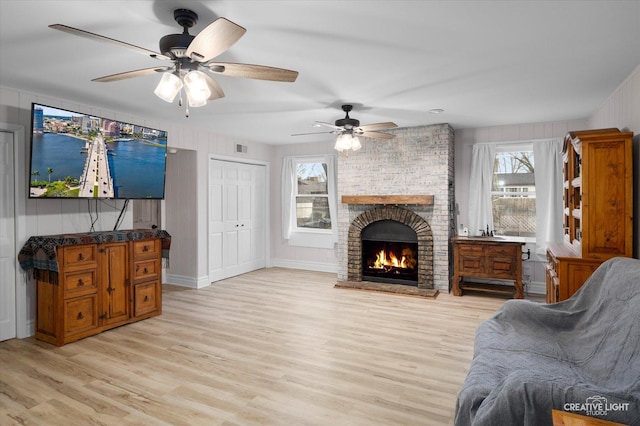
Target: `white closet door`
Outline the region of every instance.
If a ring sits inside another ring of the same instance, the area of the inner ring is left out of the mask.
[[[264,193],[265,175],[265,166],[218,160],[211,160],[210,168],[209,199],[209,247],[210,251],[209,266],[210,281],[215,281],[261,268],[266,265],[265,227],[266,211]]]
[[[209,186],[209,277],[210,281],[215,281],[224,278],[224,271],[222,258],[224,229],[223,198],[224,181],[223,172],[223,164],[218,164],[215,160],[210,163],[209,178],[210,179]]]
[[[14,174],[13,133],[0,131],[0,198],[2,202],[0,206],[0,324],[0,341],[16,338],[16,296],[15,291],[16,279],[15,236],[14,200],[15,195]]]

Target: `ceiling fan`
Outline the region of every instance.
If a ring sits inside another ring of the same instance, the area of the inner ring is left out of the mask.
[[[160,53],[128,43],[79,29],[60,24],[53,24],[48,27],[79,36],[120,46],[155,59],[172,62],[171,65],[159,66],[129,71],[101,77],[91,80],[97,82],[111,82],[158,73],[164,73],[160,83],[154,92],[162,99],[171,103],[184,86],[189,107],[203,106],[207,101],[225,97],[221,87],[208,73],[239,77],[282,82],[294,82],[299,72],[270,66],[222,62],[212,60],[228,49],[244,35],[246,29],[222,17],[215,20],[196,35],[191,35],[188,31],[197,21],[199,15],[188,9],[175,9],[174,18],[183,29],[182,34],[170,34],[161,38],[159,42]],[[183,99],[180,95],[180,106]]]
[[[346,113],[345,118],[336,120],[335,124],[319,121],[317,121],[311,126],[316,127],[326,126],[334,130],[323,132],[301,133],[290,135],[295,136],[317,134],[351,134],[357,136],[362,136],[366,137],[390,139],[395,137],[395,134],[383,133],[379,131],[398,127],[394,122],[384,122],[365,125],[360,126],[359,120],[349,117],[349,112],[353,109],[353,105],[342,105],[341,109]]]
[[[357,137],[360,136],[374,138],[390,139],[396,136],[393,134],[381,132],[381,130],[396,128],[396,124],[392,122],[387,122],[375,123],[361,126],[359,120],[349,117],[349,112],[353,109],[352,105],[346,104],[341,107],[345,114],[344,118],[336,120],[335,124],[319,121],[317,121],[311,126],[316,127],[327,127],[332,129],[332,131],[291,134],[295,136],[317,134],[338,134],[336,142],[335,149],[341,151],[348,149],[355,150],[360,149],[361,145]]]

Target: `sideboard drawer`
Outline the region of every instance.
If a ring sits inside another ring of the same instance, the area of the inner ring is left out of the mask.
[[[64,301],[64,329],[65,337],[69,335],[93,330],[98,328],[98,316],[97,295],[82,297]]]
[[[461,272],[470,273],[479,273],[483,271],[483,258],[481,257],[470,256],[461,254],[460,259],[460,263],[459,268]]]
[[[158,281],[151,281],[143,284],[138,284],[134,286],[134,316],[138,316],[150,313],[159,310],[159,300],[157,296],[161,290]]]
[[[97,262],[97,247],[94,243],[89,245],[80,245],[63,247],[63,270],[72,267],[86,267],[95,265]]]
[[[483,252],[483,247],[478,245],[461,245],[459,248],[461,254],[464,255],[474,255],[481,256]]]
[[[134,262],[133,273],[134,274],[133,278],[134,282],[138,282],[153,279],[158,279],[160,271],[160,262],[156,259],[147,260],[137,261]]]
[[[64,273],[64,298],[76,297],[81,295],[95,293],[97,289],[96,269],[90,269],[74,272]]]
[[[133,247],[133,259],[153,258],[159,256],[160,246],[160,242],[159,238],[154,240],[148,240],[134,241],[132,245]]]
[[[487,260],[491,263],[489,267],[493,274],[495,278],[510,279],[514,279],[515,271],[516,267],[514,258],[502,257],[492,257]]]

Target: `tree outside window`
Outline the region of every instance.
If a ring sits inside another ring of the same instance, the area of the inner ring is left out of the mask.
[[[533,151],[497,152],[494,161],[494,169],[492,185],[492,199],[494,230],[496,234],[501,235],[529,237],[535,237],[536,229],[536,204]]]
[[[296,205],[296,225],[298,228],[331,230],[331,221],[329,205],[329,200],[327,176],[327,164],[318,162],[296,163],[297,180],[295,197]]]

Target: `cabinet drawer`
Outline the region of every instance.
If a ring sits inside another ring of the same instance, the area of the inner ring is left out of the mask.
[[[64,298],[76,297],[81,295],[95,293],[97,290],[96,269],[90,269],[81,271],[68,273],[64,273]]]
[[[158,310],[160,300],[158,296],[160,289],[159,281],[154,281],[143,284],[138,284],[134,286],[134,316],[139,316]]]
[[[159,254],[160,247],[159,240],[144,240],[140,241],[134,241],[132,245],[133,247],[133,259],[139,259],[159,257],[160,253]]]
[[[458,246],[461,254],[468,254],[475,255],[479,256],[482,255],[484,249],[482,245],[469,245],[461,244]]]
[[[97,295],[91,295],[89,296],[81,297],[64,301],[64,332],[66,336],[87,331],[98,327],[98,316]]]
[[[63,247],[63,268],[83,266],[84,267],[96,264],[97,258],[97,247],[94,243],[90,245],[85,245],[67,246]]]
[[[514,246],[497,246],[495,247],[489,247],[488,246],[486,256],[509,256],[511,257],[517,254],[516,250],[520,250],[520,247]]]
[[[158,279],[160,271],[160,262],[156,259],[147,260],[134,261],[133,274],[133,280],[136,282],[144,281],[152,279]]]
[[[459,273],[483,273],[483,257],[476,257],[472,256],[462,255],[459,260]]]
[[[488,264],[489,269],[488,273],[497,278],[516,279],[515,272],[516,270],[515,259],[508,257],[493,257],[488,259],[489,265]]]

